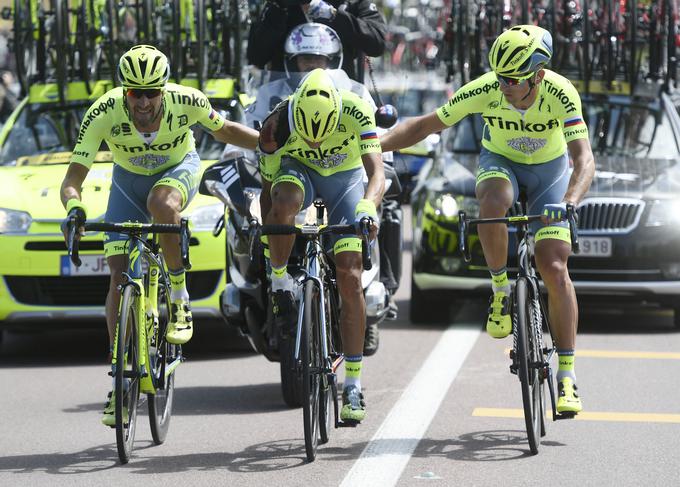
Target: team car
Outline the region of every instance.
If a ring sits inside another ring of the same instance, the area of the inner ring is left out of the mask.
[[[60,225],[66,213],[60,201],[60,186],[69,162],[82,117],[94,99],[109,87],[104,86],[87,96],[77,97],[63,105],[55,103],[47,91],[43,94],[35,93],[23,100],[0,132],[0,177],[3,187],[0,197],[0,289],[0,328],[24,324],[36,324],[47,319],[89,319],[104,317],[104,305],[109,283],[109,274],[103,249],[103,234],[86,234],[80,245],[82,266],[77,268],[69,261]],[[190,245],[191,270],[187,272],[187,286],[192,302],[193,315],[197,317],[220,317],[219,295],[224,285],[225,253],[224,233],[217,238],[212,234],[216,224],[224,215],[223,205],[210,197],[198,194],[182,214],[190,219],[191,238]],[[113,166],[111,154],[103,142],[83,186],[83,200],[87,204],[90,221],[103,221],[107,203]],[[204,89],[214,107],[227,119],[240,121],[244,115],[238,100],[224,94],[233,93],[233,84],[219,85]],[[204,169],[217,162],[224,146],[200,129],[195,129],[196,146]]]
[[[600,304],[621,302],[659,305],[674,309],[675,325],[680,326],[680,157],[680,117],[677,110],[680,100],[675,95],[663,93],[624,95],[598,94],[582,95],[583,117],[588,126],[596,164],[596,174],[590,190],[578,207],[580,252],[569,258],[569,271],[581,303],[594,299]],[[489,295],[491,282],[478,238],[473,230],[469,242],[472,252],[472,262],[465,262],[458,250],[458,214],[461,209],[470,217],[477,217],[479,208],[475,196],[475,178],[483,123],[479,116],[469,116],[444,134],[446,147],[424,167],[412,196],[413,230],[411,317],[413,321],[445,320],[449,307],[436,304],[449,303],[473,295]],[[516,270],[516,239],[510,236],[508,265],[511,276]],[[517,205],[509,213],[519,211]]]

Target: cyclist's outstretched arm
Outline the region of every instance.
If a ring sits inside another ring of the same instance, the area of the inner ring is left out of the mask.
[[[61,201],[65,209],[69,200],[74,199],[81,200],[81,195],[82,185],[89,171],[89,168],[79,163],[72,163],[69,166],[66,174],[62,182],[60,193]]]
[[[405,147],[409,147],[419,142],[429,135],[447,128],[447,126],[441,121],[436,112],[431,113],[408,119],[396,125],[394,129],[381,136],[380,141],[383,152],[395,151]]]
[[[564,197],[564,201],[574,204],[578,204],[583,198],[587,192],[592,182],[595,171],[595,162],[590,143],[587,138],[581,138],[567,142],[569,154],[573,162],[574,169],[570,179],[568,187]]]
[[[228,143],[249,149],[256,150],[259,133],[255,130],[239,123],[226,120],[225,121],[224,125],[219,129],[212,132],[213,137],[217,140],[224,143]]]
[[[368,177],[368,184],[365,192],[364,199],[373,201],[373,202],[377,208],[380,204],[385,190],[385,177],[383,163],[381,154],[377,153],[369,153],[361,155],[362,161]]]

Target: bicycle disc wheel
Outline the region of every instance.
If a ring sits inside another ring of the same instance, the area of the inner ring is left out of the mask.
[[[322,369],[319,333],[320,325],[320,309],[319,302],[320,296],[315,283],[310,280],[305,285],[305,304],[303,325],[300,346],[300,358],[302,362],[303,396],[303,413],[305,448],[308,461],[314,461],[319,440],[319,415],[320,393],[320,373]]]
[[[181,347],[173,345],[167,342],[165,337],[170,315],[169,302],[170,288],[160,272],[158,287],[158,321],[154,323],[149,336],[149,362],[156,390],[154,394],[147,394],[148,407],[150,427],[154,444],[159,445],[165,441],[170,423],[174,396],[175,370],[168,374],[166,373],[167,367],[176,360],[180,360]]]
[[[137,371],[137,366],[139,354],[137,337],[138,329],[138,320],[136,314],[136,292],[133,287],[128,285],[124,289],[121,302],[121,308],[117,331],[117,338],[114,392],[115,396],[115,408],[117,448],[120,460],[124,464],[128,462],[133,448],[139,392],[139,375]]]
[[[530,449],[533,454],[538,454],[541,434],[542,400],[542,384],[536,359],[536,355],[539,351],[534,339],[535,335],[532,331],[532,320],[535,315],[533,310],[535,303],[530,291],[528,282],[526,278],[519,278],[516,283],[515,292],[515,303],[517,318],[516,322],[517,328],[517,351],[519,366],[518,371],[521,387],[525,421]]]

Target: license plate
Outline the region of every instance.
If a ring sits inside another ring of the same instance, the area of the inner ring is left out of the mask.
[[[84,276],[109,275],[110,271],[105,256],[101,255],[80,255],[81,263],[82,263],[80,267],[76,267],[71,261],[67,255],[63,255],[61,258],[60,272],[62,276]]]
[[[608,237],[597,237],[579,236],[580,250],[578,256],[581,257],[610,257],[612,254],[612,240]]]

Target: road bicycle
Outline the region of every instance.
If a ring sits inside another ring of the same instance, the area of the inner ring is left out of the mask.
[[[531,454],[538,454],[541,437],[546,435],[545,408],[545,386],[547,381],[550,396],[553,420],[574,418],[574,414],[557,413],[551,360],[556,351],[545,302],[541,293],[540,282],[533,265],[533,237],[529,230],[529,223],[542,219],[542,215],[530,215],[522,214],[500,218],[468,219],[464,211],[460,211],[458,224],[459,236],[459,248],[466,262],[471,262],[471,253],[467,243],[469,227],[478,225],[498,223],[517,227],[517,277],[511,294],[512,299],[513,347],[510,353],[511,362],[510,372],[518,376],[521,386],[524,415]],[[567,205],[567,220],[570,226],[572,251],[577,254],[579,247],[575,208],[571,205]],[[525,214],[526,203],[522,200],[520,206]],[[544,334],[544,330],[548,330],[548,338]]]
[[[184,217],[179,224],[148,224],[132,222],[116,223],[105,222],[84,223],[72,214],[67,222],[68,256],[76,267],[81,263],[78,253],[80,240],[75,238],[79,227],[83,227],[84,231],[115,232],[126,234],[130,238],[126,243],[129,265],[127,271],[123,275],[124,281],[119,287],[121,298],[115,334],[111,374],[114,378],[116,433],[117,448],[120,461],[124,464],[128,462],[132,453],[140,392],[146,394],[153,442],[158,445],[165,441],[171,418],[174,395],[175,371],[183,360],[181,346],[168,343],[164,335],[171,317],[170,298],[170,282],[158,240],[158,234],[163,233],[179,234],[182,260],[185,268],[190,269],[188,220]],[[153,234],[151,238],[146,238],[149,233]]]
[[[325,205],[318,199],[314,204],[316,208],[316,223],[298,226],[290,225],[263,225],[258,232],[262,235],[296,235],[306,240],[303,262],[299,274],[293,277],[303,288],[303,297],[300,301],[296,326],[293,364],[302,381],[302,401],[305,448],[308,461],[314,461],[318,445],[328,442],[331,425],[331,409],[333,409],[336,427],[340,426],[338,411],[336,370],[344,360],[341,343],[339,319],[340,303],[335,274],[335,265],[326,253],[328,234],[358,234],[362,236],[362,260],[364,270],[370,270],[372,265],[368,241],[370,219],[364,218],[356,225],[324,225]]]

